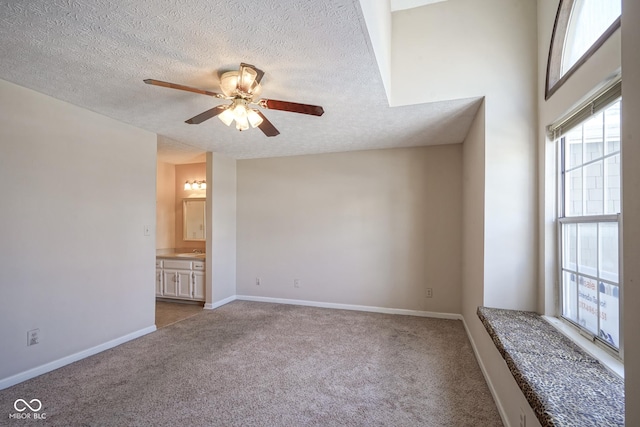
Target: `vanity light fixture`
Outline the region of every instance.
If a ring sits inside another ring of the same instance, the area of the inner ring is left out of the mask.
[[[205,190],[206,188],[206,181],[202,180],[203,181],[194,181],[190,183],[189,181],[186,181],[184,185],[184,189],[185,191],[192,190]]]

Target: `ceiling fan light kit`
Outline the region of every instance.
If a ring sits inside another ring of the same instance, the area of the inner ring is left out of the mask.
[[[262,117],[259,115],[255,109],[248,108],[246,100],[241,98],[233,99],[233,103],[225,108],[218,116],[218,117],[225,125],[230,126],[235,119],[237,129],[241,131],[249,129],[249,125],[254,128],[259,126],[263,121]]]
[[[264,72],[249,64],[241,63],[239,71],[231,71],[223,73],[220,79],[221,94],[181,85],[152,79],[145,79],[144,83],[196,93],[232,101],[230,105],[219,105],[187,120],[187,124],[197,124],[216,116],[228,127],[235,121],[237,130],[242,131],[257,127],[268,137],[276,136],[280,133],[266,118],[259,110],[250,106],[255,105],[262,108],[293,112],[317,116],[321,116],[324,112],[323,108],[319,106],[283,101],[264,99],[253,100],[258,97],[262,91],[261,81]]]

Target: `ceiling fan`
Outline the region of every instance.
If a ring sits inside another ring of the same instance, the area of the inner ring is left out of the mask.
[[[251,107],[255,105],[267,109],[286,111],[317,116],[321,116],[325,112],[321,106],[267,99],[258,99],[262,89],[260,82],[265,72],[249,64],[241,63],[238,71],[231,71],[223,73],[220,80],[221,93],[212,92],[191,87],[152,79],[145,79],[144,83],[201,94],[232,101],[230,104],[216,106],[187,120],[187,124],[198,124],[217,116],[222,122],[228,126],[235,120],[237,130],[242,131],[256,126],[268,137],[276,136],[280,133],[258,109]]]

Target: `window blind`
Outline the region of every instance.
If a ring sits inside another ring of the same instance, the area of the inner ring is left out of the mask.
[[[622,96],[622,82],[619,76],[608,88],[592,97],[575,110],[570,113],[558,121],[547,127],[549,136],[555,140],[559,138],[588,119],[588,118],[604,109]]]

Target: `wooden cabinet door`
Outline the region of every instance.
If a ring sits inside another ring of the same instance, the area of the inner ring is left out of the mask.
[[[192,298],[192,283],[191,271],[187,270],[177,270],[178,283],[177,288],[177,296],[181,298],[190,299]]]
[[[163,296],[163,270],[161,269],[156,269],[156,282],[155,286],[156,292],[156,296]]]
[[[193,299],[198,300],[205,301],[205,273],[201,271],[192,271],[193,293]]]
[[[163,296],[166,297],[178,297],[178,276],[176,270],[166,270],[166,268],[163,272],[163,285],[164,283]]]

